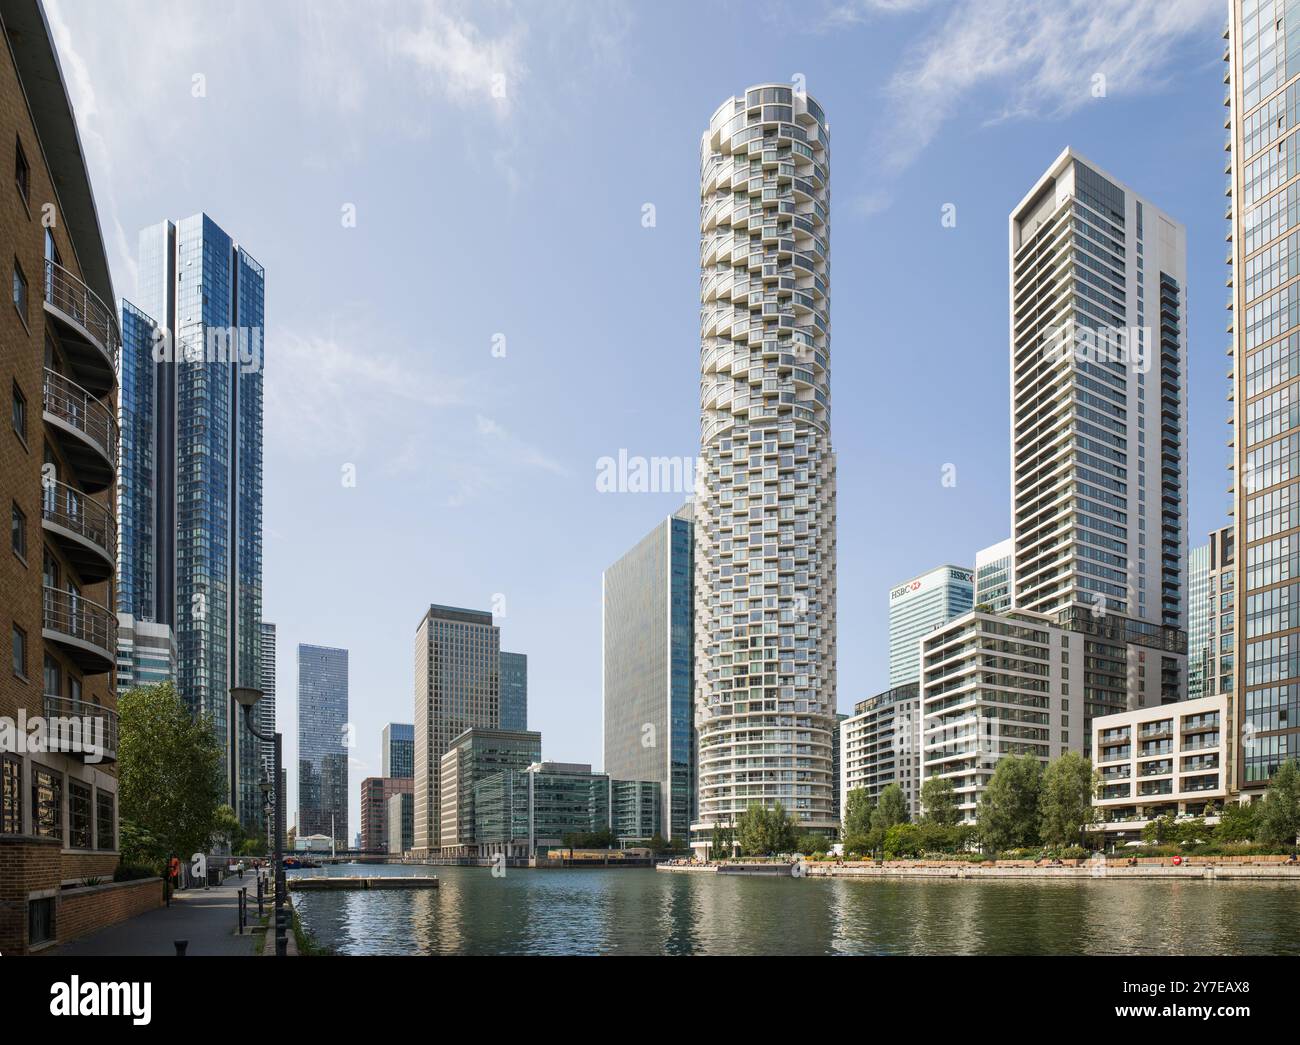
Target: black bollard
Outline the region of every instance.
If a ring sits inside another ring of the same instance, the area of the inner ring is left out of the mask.
[[[174,944],[176,956],[181,957],[186,956],[188,940],[175,940]]]

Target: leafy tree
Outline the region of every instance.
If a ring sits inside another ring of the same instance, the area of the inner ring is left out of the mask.
[[[1254,840],[1258,831],[1258,820],[1259,806],[1252,804],[1240,804],[1233,801],[1225,804],[1220,814],[1219,824],[1215,827],[1213,837],[1216,842],[1240,842]]]
[[[981,838],[991,849],[1000,850],[1036,845],[1038,841],[1039,813],[1038,808],[1042,771],[1041,762],[1031,754],[1020,757],[1008,756],[998,762],[979,805],[978,822]]]
[[[796,852],[806,855],[817,853],[825,853],[830,843],[824,835],[806,833],[798,837],[794,848]]]
[[[738,833],[741,850],[747,855],[762,855],[793,851],[795,847],[795,825],[780,802],[776,802],[770,810],[756,802],[750,804],[746,812],[739,818]]]
[[[906,799],[899,784],[893,783],[882,790],[875,808],[871,815],[868,837],[868,848],[872,850],[884,846],[885,838],[890,827],[910,822]]]
[[[845,803],[843,834],[845,852],[862,853],[868,852],[871,848],[868,838],[871,826],[872,807],[865,789],[855,788],[849,791]]]
[[[562,843],[565,848],[576,849],[604,849],[611,848],[614,843],[612,832],[607,828],[592,832],[570,832],[562,835]]]
[[[1273,775],[1271,782],[1260,803],[1257,822],[1257,841],[1274,846],[1293,846],[1300,831],[1300,766],[1293,760],[1284,763]]]
[[[1051,762],[1042,774],[1038,804],[1040,837],[1045,844],[1059,846],[1078,843],[1084,828],[1094,821],[1094,807],[1092,803],[1095,787],[1091,762],[1077,752],[1067,751]]]
[[[131,690],[119,698],[119,739],[118,748],[119,812],[123,840],[132,847],[130,859],[158,867],[172,854],[184,859],[194,852],[207,851],[218,831],[218,809],[223,788],[220,749],[210,720],[193,717],[169,683]]]
[[[918,825],[910,823],[899,823],[888,828],[885,832],[883,845],[885,857],[890,859],[899,858],[912,858],[920,856],[924,850],[922,828]]]
[[[1169,813],[1151,820],[1142,828],[1141,835],[1143,841],[1156,844],[1167,844],[1177,842],[1180,838],[1180,827],[1173,813]]]
[[[952,781],[947,778],[932,776],[924,781],[921,790],[921,802],[923,809],[922,821],[931,824],[948,826],[957,824],[960,818],[960,813]]]
[[[715,823],[713,830],[711,850],[711,857],[715,860],[726,858],[732,854],[733,828],[725,827],[719,823]]]

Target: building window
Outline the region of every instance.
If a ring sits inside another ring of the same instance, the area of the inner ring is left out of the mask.
[[[20,266],[15,258],[13,273],[13,304],[26,324],[28,316],[27,301],[27,282]]]
[[[102,790],[96,790],[96,848],[102,850],[116,850],[115,823],[115,806],[113,793]]]
[[[90,785],[77,780],[69,780],[69,832],[68,843],[70,848],[79,849],[90,849],[92,840],[91,827],[92,823],[91,810],[92,791]]]
[[[13,664],[13,671],[15,675],[23,679],[27,679],[27,658],[26,633],[22,628],[15,624],[13,628],[12,644]]]
[[[16,139],[15,174],[16,185],[24,203],[30,202],[30,168],[20,141]]]
[[[9,834],[20,834],[22,829],[21,812],[21,765],[16,759],[0,758],[0,833]]]
[[[49,942],[55,940],[54,897],[46,897],[29,901],[29,931],[28,938],[29,946]]]
[[[19,387],[15,381],[12,391],[13,398],[12,403],[12,427],[25,445],[27,441],[27,407],[26,400]]]
[[[17,504],[13,502],[12,507],[11,541],[13,552],[21,559],[26,560],[27,554],[27,534],[26,517]]]
[[[62,775],[53,771],[33,764],[31,775],[31,785],[32,801],[31,813],[33,834],[40,837],[62,838]]]

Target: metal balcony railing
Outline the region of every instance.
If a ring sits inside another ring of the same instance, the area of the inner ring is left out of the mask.
[[[115,658],[117,623],[115,613],[81,595],[46,585],[43,590],[43,628],[99,650],[111,661]]]
[[[42,495],[42,519],[82,538],[101,552],[111,564],[116,561],[117,524],[113,512],[83,492],[61,481],[50,481],[44,484]]]
[[[103,721],[102,755],[106,761],[116,761],[118,746],[118,716],[115,711],[89,702],[48,694],[44,694],[44,714],[47,719],[63,718],[83,720],[87,719]],[[94,734],[88,736],[83,733],[83,744],[88,744],[97,739]]]
[[[109,461],[116,467],[118,456],[118,427],[111,410],[74,381],[46,368],[43,389],[43,410],[85,435],[102,450]]]
[[[55,262],[46,259],[45,266],[44,297],[46,302],[66,315],[87,331],[116,367],[120,352],[120,333],[116,314],[87,285],[71,272]]]

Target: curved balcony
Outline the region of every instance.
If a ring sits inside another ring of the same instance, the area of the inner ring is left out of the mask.
[[[120,347],[120,332],[116,315],[89,287],[70,271],[50,260],[45,260],[44,295],[45,312],[53,321],[58,330],[62,347],[85,387],[94,395],[104,395],[114,387]]]
[[[116,615],[104,607],[81,596],[47,585],[43,592],[43,636],[46,641],[54,643],[75,662],[85,674],[100,674],[108,672],[114,667],[117,630]]]
[[[117,712],[90,702],[48,694],[44,695],[44,715],[47,721],[57,719],[77,720],[76,725],[59,729],[59,737],[65,741],[70,737],[77,739],[81,750],[66,752],[77,756],[88,762],[117,762],[118,717]],[[89,732],[83,726],[88,719],[92,723]]]
[[[110,409],[81,386],[54,371],[46,369],[43,388],[43,419],[58,438],[62,450],[86,492],[95,493],[108,487],[114,480],[118,456],[118,426]]]
[[[81,491],[62,482],[50,481],[44,486],[42,498],[42,525],[47,536],[57,543],[77,571],[85,583],[100,583],[114,574],[117,546],[117,527],[113,512]]]

